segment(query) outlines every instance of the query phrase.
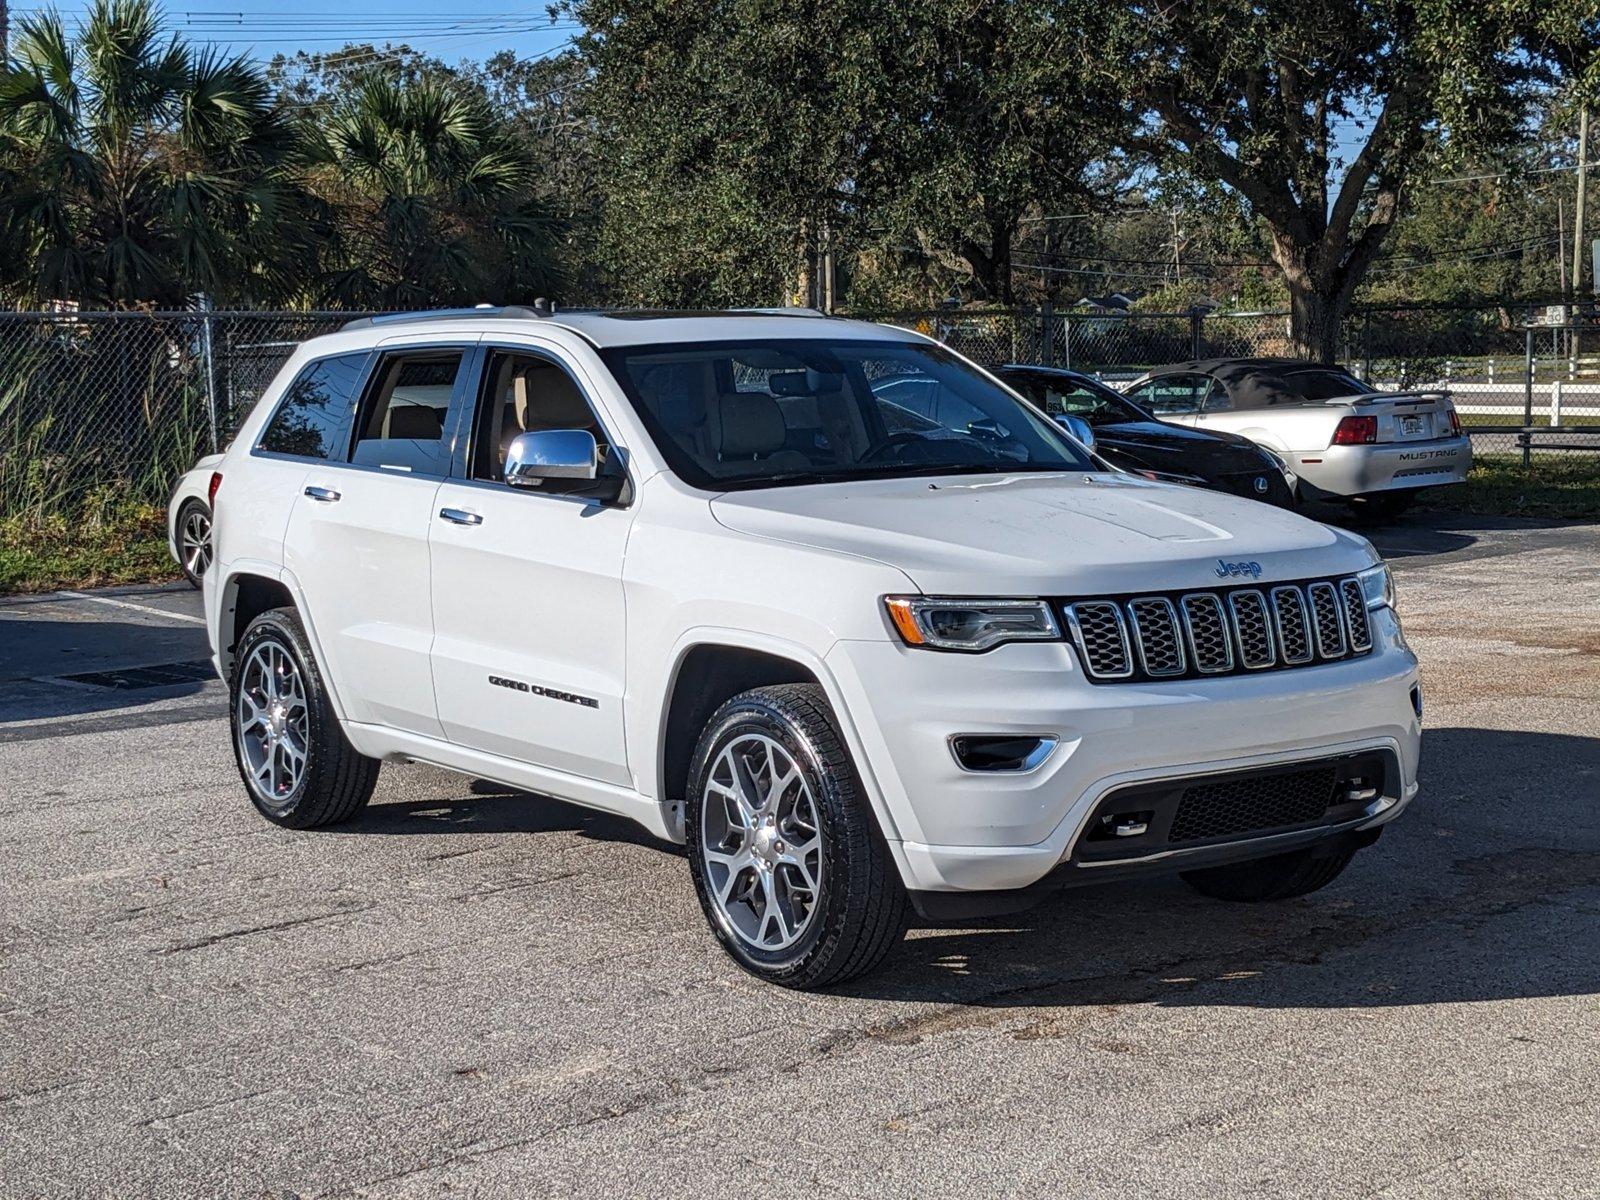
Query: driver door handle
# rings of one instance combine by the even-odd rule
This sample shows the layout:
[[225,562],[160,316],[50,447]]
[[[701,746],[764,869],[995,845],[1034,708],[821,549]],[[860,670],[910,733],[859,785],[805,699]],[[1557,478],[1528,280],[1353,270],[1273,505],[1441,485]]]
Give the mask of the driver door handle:
[[341,497],[341,493],[335,489],[319,486],[306,486],[304,490],[304,495],[316,501],[327,503],[337,502]]
[[440,510],[439,516],[443,519],[459,525],[472,526],[481,525],[483,521],[482,515],[468,510],[447,507]]

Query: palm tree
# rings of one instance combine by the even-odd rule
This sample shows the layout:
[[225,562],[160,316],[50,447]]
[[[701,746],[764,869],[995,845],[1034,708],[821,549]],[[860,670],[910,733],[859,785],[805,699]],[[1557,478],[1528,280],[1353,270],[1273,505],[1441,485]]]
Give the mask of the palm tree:
[[244,59],[191,48],[174,37],[164,37],[151,0],[96,0],[73,38],[55,13],[26,17],[15,30],[9,60],[0,71],[0,223],[13,254],[11,289],[25,299],[72,299],[88,305],[176,304],[198,290],[224,301],[258,301],[293,285],[286,272],[307,259],[294,244],[307,235],[293,175],[295,131],[273,100],[264,75]]
[[307,116],[306,184],[325,207],[323,301],[403,308],[428,304],[522,298],[552,289],[559,277],[555,248],[556,224],[534,192],[534,173],[528,152],[480,93],[459,81],[434,77],[402,82],[391,72],[369,70],[360,73]]

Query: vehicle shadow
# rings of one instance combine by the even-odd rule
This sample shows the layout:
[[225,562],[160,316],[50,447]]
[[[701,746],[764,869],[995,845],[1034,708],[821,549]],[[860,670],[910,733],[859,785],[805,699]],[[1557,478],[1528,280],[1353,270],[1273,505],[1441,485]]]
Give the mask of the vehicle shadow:
[[1422,793],[1407,812],[1331,886],[1306,898],[1274,904],[1238,905],[1204,899],[1177,880],[1065,891],[1019,916],[914,931],[881,971],[837,989],[842,995],[966,1006],[1062,1008],[1130,1003],[1288,1007],[1374,1007],[1600,993],[1600,847],[1600,739],[1541,733],[1458,728],[1430,730],[1425,737]]
[[[1405,814],[1332,885],[1301,900],[1259,905],[1228,904],[1200,897],[1175,878],[1062,891],[1023,915],[914,929],[879,971],[832,991],[837,996],[933,1003],[946,1007],[1060,1009],[1135,1003],[1323,1008],[1375,1007],[1600,993],[1600,827],[1600,738],[1475,728],[1439,728],[1425,732],[1421,792]],[[340,831],[360,834],[567,833],[682,855],[683,851],[624,819],[478,779],[462,796],[375,804]],[[916,1037],[913,1018],[882,1033],[889,1038]]]
[[638,845],[681,857],[683,848],[656,837],[629,819],[481,779],[471,780],[467,795],[456,798],[373,803],[354,821],[340,827],[340,832],[389,835],[410,835],[526,833],[530,834],[573,833],[598,841]]

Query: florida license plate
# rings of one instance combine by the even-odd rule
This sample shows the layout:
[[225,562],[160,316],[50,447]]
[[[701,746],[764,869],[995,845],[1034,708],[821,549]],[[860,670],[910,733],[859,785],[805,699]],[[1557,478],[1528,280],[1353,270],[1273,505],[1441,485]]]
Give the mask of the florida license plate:
[[1418,416],[1406,416],[1401,418],[1401,433],[1406,436],[1421,434],[1423,430],[1422,418]]

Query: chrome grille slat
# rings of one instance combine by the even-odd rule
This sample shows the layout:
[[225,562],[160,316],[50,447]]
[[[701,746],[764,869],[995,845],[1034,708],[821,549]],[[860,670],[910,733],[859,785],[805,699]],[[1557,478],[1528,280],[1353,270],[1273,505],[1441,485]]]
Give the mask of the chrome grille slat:
[[1266,600],[1261,592],[1251,589],[1228,593],[1228,603],[1241,663],[1246,669],[1259,670],[1271,667],[1276,664],[1276,650],[1270,624]]
[[1066,606],[1069,627],[1091,677],[1101,679],[1125,679],[1134,676],[1134,667],[1127,629],[1120,605],[1111,601],[1081,601]]
[[1372,647],[1371,629],[1365,596],[1360,580],[1354,576],[1341,579],[1338,586],[1342,598],[1351,652],[1357,654],[1367,653]]
[[1127,605],[1133,637],[1142,669],[1153,678],[1177,676],[1185,673],[1187,665],[1176,610],[1168,598],[1160,596],[1134,598]]
[[1234,665],[1233,641],[1225,619],[1221,602],[1215,593],[1193,593],[1182,596],[1180,603],[1188,648],[1196,669],[1204,674],[1218,674],[1232,670]]
[[1349,576],[1334,579],[1193,592],[1059,601],[1071,638],[1093,682],[1160,681],[1292,668],[1364,655],[1374,650],[1373,629],[1359,577]]
[[1317,581],[1307,587],[1318,655],[1325,659],[1337,659],[1345,656],[1347,646],[1345,632],[1345,619],[1341,611],[1343,606],[1333,585],[1325,581]]
[[1272,589],[1271,593],[1275,627],[1284,663],[1291,665],[1300,665],[1311,661],[1314,656],[1308,610],[1304,595],[1300,588],[1293,586],[1280,586]]

